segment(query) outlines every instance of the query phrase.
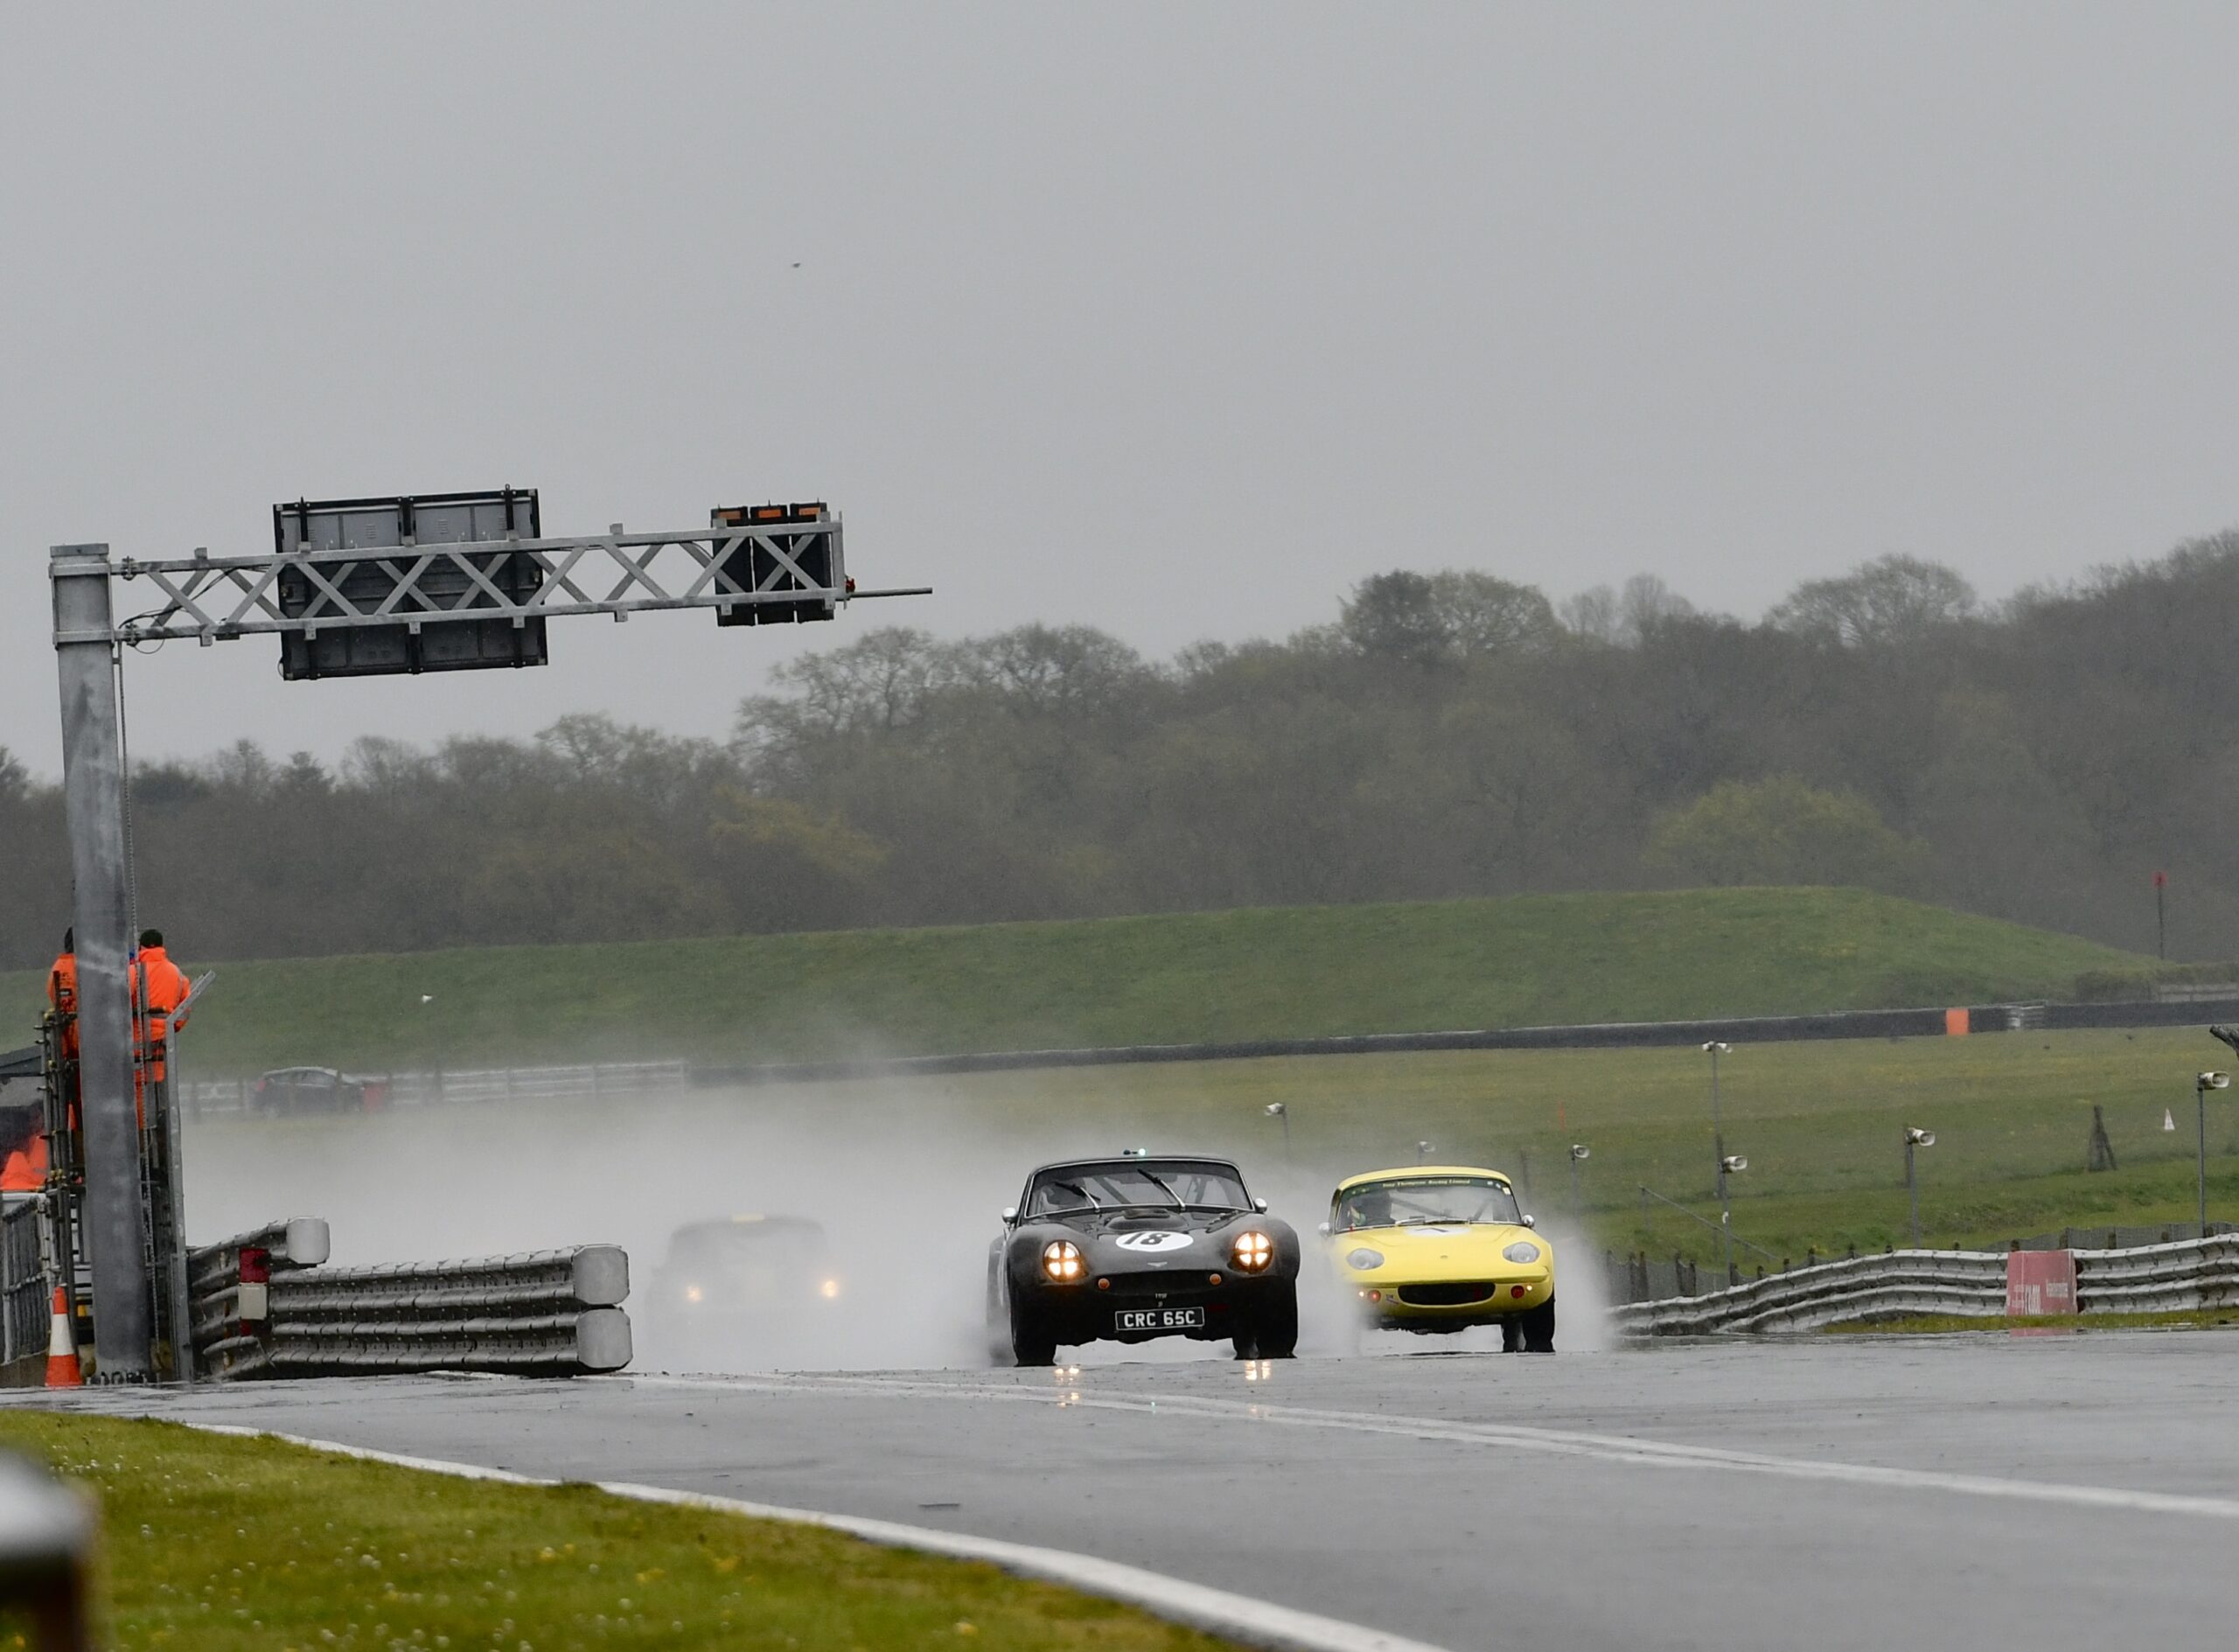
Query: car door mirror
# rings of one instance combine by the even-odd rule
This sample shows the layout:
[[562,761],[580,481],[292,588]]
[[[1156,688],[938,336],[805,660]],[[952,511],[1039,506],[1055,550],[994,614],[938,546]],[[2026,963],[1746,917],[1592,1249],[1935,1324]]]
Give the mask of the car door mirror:
[[1256,1211],[1264,1214],[1269,1210],[1269,1202],[1264,1198],[1254,1198],[1252,1203]]
[[1019,1213],[1018,1207],[1005,1207],[1001,1213],[1002,1221],[1007,1224],[1014,1223],[1016,1220]]
[[1531,1214],[1525,1214],[1521,1216],[1521,1224],[1529,1229],[1536,1228],[1536,1219]]
[[1330,1223],[1324,1221],[1318,1224],[1317,1232],[1325,1237],[1332,1233],[1332,1228]]

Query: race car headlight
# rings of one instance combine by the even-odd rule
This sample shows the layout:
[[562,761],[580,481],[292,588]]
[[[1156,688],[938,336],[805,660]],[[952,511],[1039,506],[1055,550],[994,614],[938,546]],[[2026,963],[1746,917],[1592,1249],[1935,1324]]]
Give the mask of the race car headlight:
[[701,1286],[696,1284],[691,1284],[685,1287],[684,1294],[687,1300],[692,1303],[698,1303],[702,1300],[704,1293]]
[[819,1287],[820,1295],[826,1300],[834,1300],[840,1294],[840,1284],[837,1279],[827,1278],[821,1281]]
[[1274,1243],[1268,1235],[1257,1230],[1248,1230],[1236,1236],[1231,1247],[1231,1262],[1239,1272],[1252,1273],[1263,1272],[1271,1265],[1274,1256]]
[[1505,1259],[1511,1263],[1526,1264],[1536,1262],[1541,1258],[1542,1250],[1531,1243],[1520,1241],[1507,1247],[1503,1253]]
[[1069,1241],[1057,1241],[1045,1245],[1041,1257],[1041,1265],[1045,1277],[1052,1282],[1064,1283],[1078,1282],[1085,1275],[1085,1267],[1081,1253],[1077,1245]]
[[1367,1271],[1380,1267],[1385,1259],[1382,1253],[1372,1249],[1364,1247],[1356,1249],[1350,1252],[1345,1258],[1347,1265],[1356,1270]]

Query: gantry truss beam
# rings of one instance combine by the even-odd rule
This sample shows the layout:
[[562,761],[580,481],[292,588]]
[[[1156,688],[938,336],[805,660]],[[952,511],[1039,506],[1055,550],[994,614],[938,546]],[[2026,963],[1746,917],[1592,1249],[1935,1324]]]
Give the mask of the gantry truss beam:
[[[108,633],[55,633],[56,644],[103,640],[130,644],[192,638],[204,645],[255,634],[314,634],[332,629],[402,625],[413,632],[443,624],[600,614],[623,619],[638,611],[827,603],[926,593],[921,589],[857,591],[844,575],[839,519],[631,534],[617,525],[605,535],[278,552],[258,555],[119,561],[114,570],[126,580],[147,579],[163,595],[159,607],[116,622]],[[288,572],[299,575],[310,595],[283,609],[280,581]],[[537,570],[534,578],[507,577],[523,558]],[[818,540],[828,540],[829,558],[810,554]],[[828,582],[811,576],[806,568],[829,568]]]

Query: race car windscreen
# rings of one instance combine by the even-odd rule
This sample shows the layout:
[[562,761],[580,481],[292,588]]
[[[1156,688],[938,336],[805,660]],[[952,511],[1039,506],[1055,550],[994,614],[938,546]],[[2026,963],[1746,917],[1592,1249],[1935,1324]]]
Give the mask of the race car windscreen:
[[1348,1190],[1338,1202],[1334,1227],[1339,1230],[1420,1224],[1517,1223],[1522,1215],[1511,1188],[1503,1182],[1484,1178],[1436,1176],[1373,1182]]
[[822,1229],[807,1222],[735,1223],[698,1223],[679,1230],[672,1236],[668,1259],[672,1265],[687,1269],[716,1270],[736,1266],[811,1267],[820,1263],[827,1246]]
[[1115,1164],[1090,1164],[1057,1167],[1037,1174],[1023,1212],[1028,1217],[1116,1209],[1185,1209],[1243,1211],[1251,1208],[1241,1179],[1232,1168],[1196,1161],[1144,1160]]

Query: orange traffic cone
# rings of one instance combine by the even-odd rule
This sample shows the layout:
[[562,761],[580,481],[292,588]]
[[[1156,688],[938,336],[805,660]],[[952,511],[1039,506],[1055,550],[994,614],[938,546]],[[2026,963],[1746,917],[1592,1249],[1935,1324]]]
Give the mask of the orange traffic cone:
[[50,1346],[44,1386],[51,1389],[80,1386],[83,1381],[79,1358],[74,1348],[64,1288],[57,1285],[52,1296]]

